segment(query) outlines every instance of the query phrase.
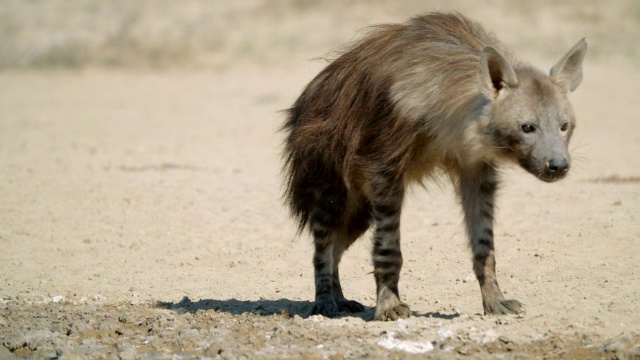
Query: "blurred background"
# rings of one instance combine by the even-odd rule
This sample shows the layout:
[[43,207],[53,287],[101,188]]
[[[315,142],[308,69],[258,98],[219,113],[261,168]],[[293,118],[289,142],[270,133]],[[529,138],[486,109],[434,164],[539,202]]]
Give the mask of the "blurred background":
[[[570,146],[573,159],[571,175],[565,181],[546,185],[516,167],[505,169],[498,223],[501,285],[529,305],[529,319],[511,322],[505,333],[558,334],[565,331],[582,340],[583,331],[614,337],[624,330],[640,333],[639,305],[640,173],[640,0],[493,0],[21,0],[0,0],[0,287],[0,339],[8,328],[21,347],[40,322],[61,332],[41,332],[49,343],[54,335],[78,345],[52,311],[44,321],[28,303],[63,298],[64,315],[77,304],[102,302],[144,311],[138,304],[196,299],[253,301],[288,299],[303,305],[314,295],[310,236],[298,236],[282,202],[281,162],[283,110],[291,106],[303,88],[342,47],[361,36],[369,25],[403,21],[430,10],[458,11],[480,22],[523,60],[549,68],[584,36],[589,44],[582,85],[570,96],[579,123]],[[407,249],[402,294],[415,311],[480,312],[477,285],[473,279],[460,211],[448,180],[408,195],[403,218],[403,249]],[[376,303],[370,264],[370,241],[356,242],[341,264],[342,282],[349,296],[370,306]],[[85,335],[115,350],[121,339],[90,330]],[[26,309],[24,318],[3,317],[2,303]],[[106,316],[95,322],[97,329],[111,329]],[[351,341],[344,328],[338,335],[345,342]],[[541,329],[531,333],[530,323]],[[169,336],[161,341],[176,344]]]
[[485,1],[445,0],[374,0],[370,1],[296,0],[192,0],[184,1],[160,0],[115,1],[21,0],[0,0],[0,69],[80,69],[88,67],[127,68],[211,68],[239,62],[252,62],[269,65],[298,63],[302,60],[325,56],[345,43],[356,38],[360,29],[376,23],[401,21],[420,13],[436,10],[459,11],[481,22],[518,53],[555,58],[582,37],[587,37],[589,44],[589,60],[619,58],[630,60],[637,64],[640,52],[640,0],[596,1],[573,0],[563,1],[545,0],[541,1],[511,0]]

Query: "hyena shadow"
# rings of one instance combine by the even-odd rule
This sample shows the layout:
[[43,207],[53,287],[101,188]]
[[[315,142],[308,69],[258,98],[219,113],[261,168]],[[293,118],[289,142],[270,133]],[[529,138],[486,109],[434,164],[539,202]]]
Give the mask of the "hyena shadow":
[[[313,302],[293,300],[283,298],[274,300],[267,299],[254,301],[250,300],[226,299],[228,300],[204,299],[195,302],[185,296],[178,302],[174,302],[156,301],[156,307],[174,310],[180,312],[189,312],[193,313],[199,310],[213,310],[234,315],[249,314],[264,316],[276,315],[299,316],[303,318],[309,317],[313,306]],[[373,319],[375,309],[371,307],[365,307],[365,311],[358,313],[340,313],[338,317],[357,317],[365,320],[369,320]]]
[[[305,318],[309,317],[314,303],[310,301],[302,301],[285,299],[269,300],[268,299],[255,301],[247,300],[229,299],[225,300],[205,299],[194,301],[185,296],[178,302],[174,302],[156,301],[156,307],[182,312],[188,312],[193,313],[199,310],[213,310],[234,315],[249,314],[261,316],[279,315],[298,316]],[[374,319],[375,311],[374,307],[365,306],[365,310],[357,313],[341,312],[334,318],[355,317],[366,321],[370,321]],[[429,317],[450,320],[459,316],[459,314],[445,314],[438,312],[419,313],[413,312],[412,316],[421,317]]]

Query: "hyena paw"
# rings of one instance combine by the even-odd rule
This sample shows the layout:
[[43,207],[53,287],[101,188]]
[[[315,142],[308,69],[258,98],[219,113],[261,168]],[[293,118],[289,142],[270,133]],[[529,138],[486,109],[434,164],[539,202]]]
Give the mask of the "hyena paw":
[[314,303],[309,315],[309,316],[314,315],[322,315],[326,317],[331,318],[336,316],[338,312],[338,307],[336,303],[332,300],[327,300],[323,301],[317,301]]
[[375,315],[374,320],[381,321],[394,321],[401,318],[409,318],[410,314],[410,308],[405,303],[400,303],[400,304],[390,308],[384,309],[377,309]]
[[490,315],[517,314],[523,313],[523,304],[516,300],[496,300],[496,301],[485,303],[485,314]]
[[338,312],[339,311],[343,312],[356,313],[362,312],[366,309],[363,305],[358,302],[352,300],[342,299],[337,301]]

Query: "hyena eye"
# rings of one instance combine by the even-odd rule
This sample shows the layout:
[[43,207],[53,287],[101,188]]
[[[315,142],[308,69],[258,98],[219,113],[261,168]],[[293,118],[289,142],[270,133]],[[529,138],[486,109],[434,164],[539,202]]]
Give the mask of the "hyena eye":
[[526,133],[530,133],[534,131],[535,131],[535,126],[530,124],[523,124],[521,127],[523,132]]
[[562,130],[563,132],[568,130],[569,126],[569,124],[567,123],[563,123],[560,128],[561,132]]

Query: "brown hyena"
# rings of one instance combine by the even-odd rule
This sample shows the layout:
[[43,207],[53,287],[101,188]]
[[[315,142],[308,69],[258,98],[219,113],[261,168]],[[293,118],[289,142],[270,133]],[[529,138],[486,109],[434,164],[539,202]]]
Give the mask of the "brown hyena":
[[358,312],[364,309],[360,303],[345,299],[339,280],[338,265],[345,250],[373,224],[374,228],[372,256],[377,290],[376,320],[391,320],[410,316],[409,307],[400,300],[398,284],[402,262],[399,227],[401,208],[407,186],[434,174],[435,170],[442,169],[453,181],[463,208],[466,228],[473,254],[473,268],[480,285],[484,310],[488,314],[519,313],[523,306],[516,300],[505,300],[496,280],[493,225],[495,193],[498,185],[498,163],[512,160],[540,179],[549,182],[563,178],[571,165],[567,145],[575,127],[575,119],[567,97],[582,81],[582,62],[586,52],[586,42],[582,39],[547,73],[515,59],[496,38],[476,23],[458,14],[433,13],[413,18],[408,23],[377,26],[371,33],[333,61],[309,83],[287,114],[285,147],[286,200],[302,231],[308,227],[314,239],[315,302],[311,312],[331,317],[342,311]]

